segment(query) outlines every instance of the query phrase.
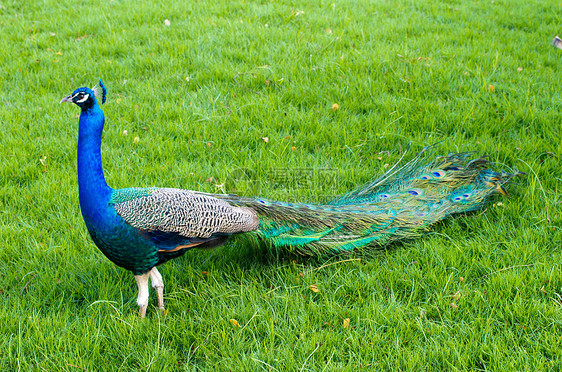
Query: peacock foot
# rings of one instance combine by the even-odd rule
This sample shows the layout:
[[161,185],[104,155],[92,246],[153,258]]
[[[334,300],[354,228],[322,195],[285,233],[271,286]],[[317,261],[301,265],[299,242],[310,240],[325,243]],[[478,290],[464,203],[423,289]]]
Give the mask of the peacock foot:
[[167,312],[164,307],[164,299],[163,297],[164,283],[161,275],[158,271],[156,267],[154,267],[146,273],[141,275],[135,275],[135,279],[137,283],[138,288],[138,292],[137,303],[139,307],[139,317],[143,319],[146,315],[146,311],[148,306],[149,296],[149,289],[148,282],[150,277],[152,286],[156,291],[157,297],[157,301],[159,309],[163,311],[163,315],[166,315]]
[[163,279],[156,267],[153,267],[149,272],[150,277],[152,285],[152,286],[156,291],[157,297],[157,301],[159,309],[165,312],[163,292],[164,290],[164,284]]

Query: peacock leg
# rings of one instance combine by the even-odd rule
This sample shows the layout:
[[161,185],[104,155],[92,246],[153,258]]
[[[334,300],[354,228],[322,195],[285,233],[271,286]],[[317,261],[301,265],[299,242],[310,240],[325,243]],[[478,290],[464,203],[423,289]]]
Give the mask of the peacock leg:
[[138,291],[137,303],[139,307],[139,317],[144,318],[146,313],[149,297],[149,289],[148,282],[150,275],[150,271],[146,273],[141,275],[135,275],[135,279],[137,283],[139,293]]
[[164,288],[164,284],[163,279],[156,267],[153,267],[149,272],[152,285],[152,287],[156,290],[157,296],[158,305],[159,309],[165,311],[164,304],[163,292]]

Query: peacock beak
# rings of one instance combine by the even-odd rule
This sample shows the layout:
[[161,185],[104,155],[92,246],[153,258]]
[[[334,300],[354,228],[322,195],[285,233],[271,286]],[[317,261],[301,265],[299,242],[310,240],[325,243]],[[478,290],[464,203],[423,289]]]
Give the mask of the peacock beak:
[[64,102],[68,102],[73,103],[72,96],[73,95],[70,95],[62,99],[59,103],[59,104]]

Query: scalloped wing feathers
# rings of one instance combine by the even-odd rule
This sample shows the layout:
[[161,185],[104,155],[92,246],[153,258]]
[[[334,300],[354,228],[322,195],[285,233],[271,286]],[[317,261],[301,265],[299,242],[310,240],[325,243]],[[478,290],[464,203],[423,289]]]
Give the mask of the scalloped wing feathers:
[[186,190],[162,188],[158,189],[154,188],[145,189],[136,188],[130,189],[116,190],[111,202],[117,214],[121,217],[130,225],[140,230],[152,232],[175,233],[188,238],[208,238],[217,234],[230,234],[255,230],[259,228],[260,224],[254,211],[249,208],[232,206],[227,202],[208,195]]

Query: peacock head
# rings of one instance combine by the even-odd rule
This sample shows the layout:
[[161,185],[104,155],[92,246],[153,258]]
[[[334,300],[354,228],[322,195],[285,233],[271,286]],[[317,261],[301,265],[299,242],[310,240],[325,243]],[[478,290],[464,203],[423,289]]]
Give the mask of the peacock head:
[[77,105],[83,110],[87,110],[94,106],[97,102],[96,98],[101,100],[102,104],[105,103],[107,91],[100,78],[98,85],[91,89],[86,87],[82,87],[77,89],[70,95],[62,99],[59,103],[66,102],[74,103]]

